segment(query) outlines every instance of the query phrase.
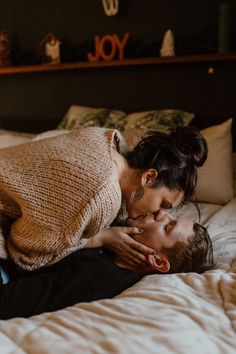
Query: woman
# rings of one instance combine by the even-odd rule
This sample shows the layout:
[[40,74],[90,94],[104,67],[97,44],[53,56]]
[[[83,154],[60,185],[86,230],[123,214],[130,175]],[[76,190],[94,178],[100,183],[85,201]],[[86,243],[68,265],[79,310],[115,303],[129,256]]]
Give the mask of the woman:
[[169,135],[156,132],[145,138],[130,152],[126,151],[123,138],[118,131],[98,128],[90,128],[75,130],[68,134],[19,146],[0,150],[0,205],[2,233],[6,240],[6,253],[23,269],[32,270],[54,263],[76,250],[86,247],[106,246],[130,262],[144,261],[147,255],[154,251],[134,241],[128,234],[141,233],[138,228],[107,228],[115,218],[121,207],[122,198],[130,218],[165,209],[169,209],[192,199],[197,179],[196,167],[203,164],[207,155],[207,148],[205,140],[195,128],[185,127],[177,130]]

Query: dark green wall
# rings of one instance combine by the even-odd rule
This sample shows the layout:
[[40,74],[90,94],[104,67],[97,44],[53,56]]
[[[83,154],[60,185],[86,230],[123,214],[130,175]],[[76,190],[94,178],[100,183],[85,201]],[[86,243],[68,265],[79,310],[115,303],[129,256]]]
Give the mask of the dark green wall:
[[[218,0],[180,0],[176,1],[170,0],[120,0],[120,13],[114,17],[105,16],[102,6],[101,0],[14,0],[4,1],[0,0],[0,28],[5,28],[11,37],[14,51],[14,61],[27,63],[38,60],[39,44],[46,33],[52,32],[62,39],[65,49],[65,60],[72,58],[79,60],[84,53],[91,45],[91,39],[97,34],[117,33],[122,34],[127,31],[131,33],[133,44],[129,49],[137,54],[158,54],[160,42],[165,31],[169,28],[173,30],[176,40],[178,54],[190,52],[194,53],[216,51],[216,35]],[[235,12],[234,5],[231,13]]]
[[[11,56],[13,65],[36,64],[41,61],[39,43],[48,32],[52,32],[62,40],[62,58],[63,62],[84,60],[88,51],[93,50],[93,39],[95,35],[117,33],[121,36],[126,32],[131,32],[131,39],[125,53],[127,57],[158,56],[162,38],[165,31],[171,27],[175,37],[176,54],[192,54],[213,53],[217,52],[217,34],[218,0],[120,0],[120,13],[114,17],[106,17],[100,0],[12,0],[4,1],[0,0],[0,29],[6,30],[10,38],[12,51]],[[188,65],[179,65],[144,68],[135,71],[131,68],[95,69],[79,71],[40,73],[10,76],[0,76],[0,126],[22,128],[22,121],[26,122],[28,130],[39,130],[53,127],[61,118],[71,104],[103,105],[123,109],[140,109],[179,106],[177,107],[197,111],[201,105],[200,111],[205,107],[208,115],[212,113],[211,104],[221,98],[221,106],[214,108],[218,115],[233,114],[233,96],[220,94],[222,87],[235,88],[233,81],[235,65],[229,64],[217,66],[216,75],[210,79],[207,73],[207,65]],[[236,51],[236,0],[231,0],[231,36],[230,41],[231,51]],[[142,95],[153,97],[153,77],[155,77],[156,107],[153,107],[153,101],[147,97],[142,101]],[[150,77],[150,86],[146,78]]]

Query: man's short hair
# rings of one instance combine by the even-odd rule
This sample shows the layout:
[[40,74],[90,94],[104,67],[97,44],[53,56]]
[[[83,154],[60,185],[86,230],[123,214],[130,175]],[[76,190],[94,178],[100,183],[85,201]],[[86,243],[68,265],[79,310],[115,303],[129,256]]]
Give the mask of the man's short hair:
[[179,241],[171,248],[162,248],[162,252],[167,256],[170,263],[170,269],[167,273],[192,272],[201,273],[214,267],[214,263],[212,242],[210,238],[209,234],[206,228],[200,224],[194,223],[193,227],[194,235],[188,238],[188,243],[180,242]]

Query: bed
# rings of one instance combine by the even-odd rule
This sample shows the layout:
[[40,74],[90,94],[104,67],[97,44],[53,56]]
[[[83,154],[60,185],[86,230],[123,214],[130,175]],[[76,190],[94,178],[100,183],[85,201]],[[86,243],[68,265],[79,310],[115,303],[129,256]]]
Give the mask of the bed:
[[[132,287],[126,290],[112,299],[106,299],[90,303],[82,303],[51,313],[44,313],[27,319],[17,318],[6,321],[0,321],[0,334],[1,354],[10,353],[87,353],[107,354],[112,353],[123,353],[200,354],[233,354],[236,350],[236,184],[236,154],[232,153],[231,119],[202,131],[208,141],[209,149],[209,161],[199,172],[200,176],[197,191],[201,213],[201,222],[206,225],[212,238],[216,268],[203,274],[186,273],[167,275],[148,275]],[[83,119],[85,125],[104,123],[104,114],[110,118],[112,127],[117,127],[124,130],[124,134],[132,145],[143,127],[143,116],[151,125],[153,120],[148,120],[146,114],[131,115],[127,130],[119,125],[122,120],[127,124],[126,115],[119,111],[109,112],[102,110],[102,114],[90,107],[71,106],[59,126],[60,130],[47,131],[39,135],[18,133],[4,130],[0,130],[0,147],[25,143],[34,139],[48,138],[56,134],[65,134]],[[179,215],[197,220],[197,213],[192,205],[176,211]],[[187,112],[182,112],[182,124],[190,124],[194,116]],[[163,115],[177,115],[172,111],[165,112],[161,111],[162,120],[157,120],[164,130],[169,128],[168,124],[163,124]],[[156,116],[160,117],[159,110]]]

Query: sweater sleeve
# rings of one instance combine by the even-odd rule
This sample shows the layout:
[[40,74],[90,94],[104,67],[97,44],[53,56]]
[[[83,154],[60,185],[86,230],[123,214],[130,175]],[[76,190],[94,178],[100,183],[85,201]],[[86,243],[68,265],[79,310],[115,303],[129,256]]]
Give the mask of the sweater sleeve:
[[69,254],[84,247],[84,243],[88,241],[85,238],[82,242],[81,238],[82,229],[78,229],[73,234],[73,224],[71,230],[58,228],[58,229],[35,222],[26,218],[19,218],[13,223],[11,230],[11,237],[8,239],[7,246],[10,256],[19,267],[29,271],[53,264],[57,262]]
[[0,259],[6,259],[8,258],[8,254],[7,252],[5,239],[3,235],[2,228],[0,225]]
[[4,215],[5,214],[0,213],[0,259],[7,259],[9,256],[7,251],[6,240],[5,241],[6,228],[10,227],[9,226],[9,218]]
[[[26,270],[33,270],[56,263],[61,259],[73,252],[88,246],[87,241],[101,230],[109,226],[115,217],[119,210],[121,194],[117,187],[116,178],[112,178],[108,184],[110,188],[108,190],[106,182],[95,195],[80,211],[70,224],[65,224],[62,228],[62,223],[59,224],[45,223],[41,220],[33,218],[31,215],[25,213],[14,222],[11,228],[11,237],[8,238],[7,245],[10,256],[19,267]],[[99,209],[100,214],[96,213]]]

